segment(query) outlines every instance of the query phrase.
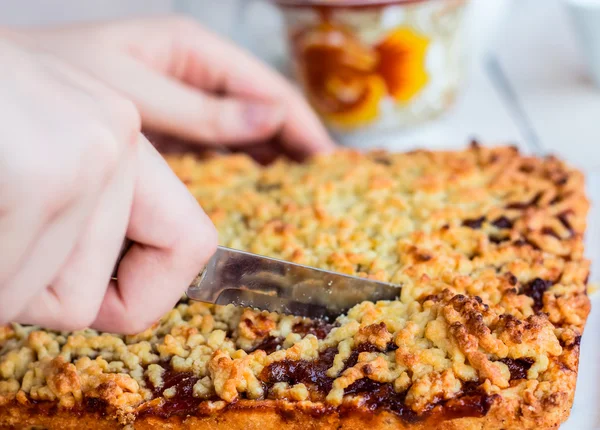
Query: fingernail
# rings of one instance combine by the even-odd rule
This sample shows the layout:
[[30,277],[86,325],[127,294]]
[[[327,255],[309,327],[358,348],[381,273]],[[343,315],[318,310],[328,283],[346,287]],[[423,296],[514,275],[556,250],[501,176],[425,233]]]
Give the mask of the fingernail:
[[252,102],[245,105],[244,115],[246,123],[251,129],[261,129],[267,127],[271,127],[275,124],[280,123],[283,113],[282,109],[278,105],[256,102]]

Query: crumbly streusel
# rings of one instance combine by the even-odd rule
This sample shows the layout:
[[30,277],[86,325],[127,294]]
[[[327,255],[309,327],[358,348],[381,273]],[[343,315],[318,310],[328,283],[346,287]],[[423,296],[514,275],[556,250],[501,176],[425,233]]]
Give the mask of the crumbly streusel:
[[[298,164],[282,160],[264,168],[242,154],[199,161],[192,154],[167,158],[173,169],[195,195],[218,228],[222,245],[340,272],[391,282],[402,287],[399,301],[359,304],[331,324],[229,306],[219,307],[183,300],[150,329],[131,337],[87,331],[60,333],[15,324],[0,328],[0,404],[55,401],[63,408],[78,408],[95,398],[124,424],[145,413],[160,410],[164,416],[181,413],[170,399],[195,398],[184,412],[220,410],[241,399],[285,399],[299,404],[322,403],[331,407],[371,404],[367,391],[380,390],[403,406],[403,416],[422,417],[435,407],[476,392],[489,398],[523,399],[525,417],[545,413],[552,424],[565,418],[549,406],[572,401],[580,338],[590,305],[585,291],[590,263],[584,258],[582,241],[588,204],[583,192],[583,175],[554,158],[524,157],[513,147],[489,148],[474,146],[462,152],[416,152],[403,154],[340,152]],[[396,405],[376,403],[398,413]]]

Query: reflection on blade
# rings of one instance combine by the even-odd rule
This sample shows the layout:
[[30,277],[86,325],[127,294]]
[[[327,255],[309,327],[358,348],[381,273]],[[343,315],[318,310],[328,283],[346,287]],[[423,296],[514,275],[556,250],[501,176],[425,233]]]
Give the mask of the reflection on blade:
[[231,289],[226,289],[221,293],[216,302],[216,304],[222,305],[233,304],[237,306],[248,307],[286,314],[299,315],[311,318],[324,318],[336,317],[329,313],[326,307],[315,304],[310,304],[293,301],[289,299],[281,298],[247,290]]
[[251,307],[284,313],[312,317],[337,316],[355,305],[364,301],[392,300],[398,297],[400,290],[398,286],[351,276],[339,274],[231,249],[220,247],[211,259],[202,275],[197,278],[188,290],[188,295],[191,299],[220,304],[233,303],[237,305]]

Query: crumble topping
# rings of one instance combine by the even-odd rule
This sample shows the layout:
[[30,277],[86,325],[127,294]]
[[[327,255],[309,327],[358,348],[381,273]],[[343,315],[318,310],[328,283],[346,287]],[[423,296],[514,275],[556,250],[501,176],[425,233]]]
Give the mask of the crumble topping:
[[590,263],[584,259],[582,240],[588,203],[583,194],[583,175],[553,157],[542,159],[522,156],[512,147],[486,148],[475,146],[462,152],[416,152],[404,154],[341,152],[331,156],[317,157],[302,165],[282,160],[264,168],[242,154],[200,161],[192,155],[174,156],[167,159],[216,224],[222,245],[340,272],[391,282],[402,288],[399,301],[363,302],[332,322],[316,321],[230,306],[215,306],[183,300],[150,329],[130,337],[87,330],[61,333],[15,324],[0,328],[0,405],[13,401],[26,405],[44,401],[56,402],[62,408],[77,408],[94,398],[125,423],[139,414],[154,413],[164,416],[219,410],[241,399],[285,399],[292,402],[314,402],[336,407],[347,405],[387,409],[410,420],[428,413],[439,404],[458,415],[464,403],[479,414],[485,414],[497,396],[522,397],[533,413],[541,413],[560,398],[572,397],[578,358],[579,341],[589,309],[586,286]]

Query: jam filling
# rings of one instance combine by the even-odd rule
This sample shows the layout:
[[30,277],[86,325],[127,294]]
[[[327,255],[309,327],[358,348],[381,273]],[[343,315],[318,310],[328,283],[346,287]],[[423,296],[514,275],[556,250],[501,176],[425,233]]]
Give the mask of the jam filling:
[[392,412],[408,423],[414,423],[424,418],[415,412],[405,403],[406,393],[396,393],[391,384],[380,383],[367,378],[363,378],[355,382],[345,390],[345,394],[360,394],[363,399],[363,406],[372,411],[383,408]]
[[[346,361],[342,372],[347,369],[356,365],[358,361],[358,357],[360,353],[365,352],[381,352],[376,346],[369,343],[363,343],[358,345],[356,349],[351,352],[351,354]],[[394,342],[390,342],[386,348],[385,352],[389,352],[397,349],[398,347]]]
[[561,238],[560,236],[553,228],[549,227],[543,227],[541,231],[543,235],[548,235],[560,240]]
[[[478,417],[485,416],[493,403],[494,397],[480,391],[477,383],[465,383],[461,397],[446,401],[439,400],[431,404],[430,408],[423,413],[419,414],[413,411],[405,402],[406,392],[396,393],[392,384],[376,382],[368,378],[362,378],[345,389],[344,393],[350,395],[360,395],[362,399],[361,405],[372,411],[383,409],[391,411],[409,424],[426,419],[434,413],[434,408],[441,407],[435,411],[446,419],[465,417]],[[278,382],[285,382],[291,385],[302,383],[324,395],[328,393],[331,389],[334,379],[327,376],[326,372],[330,368],[337,353],[337,348],[328,348],[320,354],[319,358],[313,361],[303,360],[283,360],[272,364],[263,369],[260,378],[269,388]],[[360,352],[380,352],[378,348],[371,344],[366,343],[358,346],[346,361],[343,371],[356,365]],[[392,351],[398,347],[394,343],[390,343],[385,351]],[[343,406],[341,410],[342,414],[351,412],[351,407]]]
[[335,325],[327,322],[327,321],[319,319],[313,320],[304,320],[298,323],[293,326],[292,331],[301,335],[304,336],[311,334],[315,336],[320,340],[324,339],[334,327]]
[[[174,396],[165,400],[160,406],[147,408],[140,412],[140,416],[149,415],[155,415],[166,418],[175,415],[187,415],[197,413],[200,403],[204,400],[193,396],[193,387],[199,378],[190,372],[178,372],[172,369],[168,363],[161,364],[165,370],[163,377],[163,386],[155,387],[147,380],[147,386],[151,387],[154,399],[163,397],[163,392],[168,389],[175,388],[176,392]],[[315,383],[321,392],[328,392],[331,388],[332,380],[326,377],[325,373],[332,363],[337,350],[333,349],[333,354],[330,358],[324,358],[320,366],[309,366],[305,362],[289,361],[287,368],[285,363],[281,363],[280,373],[270,378],[274,383],[284,379],[282,375],[291,371],[299,379],[308,384]],[[306,320],[294,325],[293,331],[303,335],[312,334],[322,340],[334,326],[322,320]],[[260,349],[270,353],[278,349],[285,339],[271,336],[267,336],[254,350]]]
[[567,349],[571,349],[577,347],[579,347],[581,342],[581,335],[578,335],[573,338],[570,342],[568,342],[562,339],[559,339],[559,342],[562,348]]
[[314,389],[323,394],[327,393],[332,389],[333,379],[327,376],[326,372],[332,366],[334,358],[337,353],[337,348],[328,348],[320,354],[318,359],[313,361],[303,360],[284,360],[272,363],[261,371],[260,379],[269,387],[278,382],[285,382],[291,385],[302,383]]
[[[490,396],[480,391],[477,383],[465,383],[460,397],[446,401],[441,399],[433,402],[427,410],[420,414],[413,411],[405,402],[406,392],[396,393],[392,384],[376,382],[368,378],[362,378],[346,388],[345,394],[362,396],[361,405],[372,411],[383,409],[390,411],[409,423],[425,420],[433,414],[440,415],[445,419],[464,417],[483,417],[492,405],[494,396]],[[332,389],[334,378],[327,377],[327,371],[332,365],[338,350],[334,347],[322,351],[316,360],[282,360],[265,367],[259,376],[265,388],[267,398],[271,397],[269,392],[275,383],[285,382],[291,385],[303,383],[313,392],[312,400],[323,400],[325,395]],[[181,416],[199,414],[200,404],[205,400],[193,396],[193,388],[199,378],[190,372],[178,372],[172,369],[168,363],[163,363],[164,370],[162,387],[155,387],[146,379],[147,386],[151,388],[154,398],[162,398],[165,390],[175,388],[175,395],[170,398],[165,398],[159,405],[147,407],[139,412],[140,417],[150,415],[166,418],[176,415]],[[334,326],[321,320],[306,320],[295,325],[293,331],[304,335],[312,334],[323,339]],[[511,379],[520,379],[526,377],[526,372],[533,363],[528,359],[511,360],[506,358],[503,362],[508,365],[511,372]],[[362,343],[355,349],[345,363],[343,371],[356,365],[360,352],[381,352],[379,348],[369,343]],[[268,337],[256,349],[274,350],[283,342],[282,338]],[[98,399],[86,399],[86,410],[103,411],[107,405]],[[385,352],[394,351],[398,347],[392,342],[386,346]],[[344,406],[339,410],[342,414],[350,412],[352,408]]]
[[566,174],[556,179],[555,184],[559,186],[563,186],[567,184],[569,178],[568,174]]
[[375,163],[387,166],[391,166],[392,165],[392,161],[388,158],[381,156],[377,156],[379,157],[374,157],[373,160]]
[[171,388],[175,388],[176,392],[174,396],[170,398],[165,398],[163,403],[156,407],[151,407],[144,409],[140,412],[139,416],[153,415],[165,418],[175,415],[187,415],[192,414],[197,411],[200,403],[204,400],[193,396],[193,386],[200,379],[190,372],[178,372],[171,368],[169,364],[164,363],[165,372],[163,374],[163,385],[159,387],[154,387],[150,381],[146,380],[147,386],[151,388],[153,394],[153,398],[158,398],[162,397],[164,391]]
[[540,250],[539,246],[536,245],[536,244],[529,240],[524,238],[521,238],[513,242],[513,245],[519,247],[523,246],[528,245],[534,249],[536,250]]
[[523,286],[521,293],[526,295],[532,298],[534,302],[533,306],[533,310],[537,312],[541,311],[543,307],[543,296],[545,291],[552,286],[552,282],[544,280],[540,278],[536,278]]
[[575,232],[572,226],[567,217],[571,211],[567,210],[557,215],[558,220],[559,220],[564,227],[570,232],[570,233],[572,237],[575,233]]
[[92,397],[87,397],[83,399],[83,407],[86,412],[91,413],[97,413],[102,416],[106,416],[106,410],[108,406],[108,402],[103,399]]
[[532,165],[524,164],[519,167],[519,171],[525,173],[530,173],[534,171],[535,169],[536,168]]
[[541,199],[543,192],[539,192],[528,202],[517,202],[509,203],[506,207],[506,209],[514,209],[523,210],[537,205]]
[[498,395],[490,395],[480,392],[474,392],[472,393],[466,393],[461,397],[450,400],[443,404],[443,408],[441,414],[444,419],[451,419],[467,417],[473,417],[477,418],[485,416],[488,412]]
[[[324,339],[335,326],[335,324],[328,323],[326,320],[318,319],[312,320],[304,320],[295,324],[292,328],[292,332],[305,336],[311,334],[315,336],[320,340]],[[263,350],[268,354],[277,351],[282,346],[285,339],[282,337],[267,336],[248,353],[258,350]]]
[[506,275],[506,277],[510,285],[515,286],[517,285],[518,281],[517,277],[511,272],[507,272]]
[[483,223],[484,221],[485,223],[486,218],[487,217],[483,216],[482,217],[474,219],[467,219],[462,222],[462,226],[468,227],[472,229],[480,229]]
[[500,229],[508,229],[512,228],[513,224],[511,220],[505,216],[500,216],[500,217],[493,221],[492,220],[492,225]]
[[527,372],[533,364],[534,360],[530,358],[513,359],[507,358],[499,360],[503,363],[506,364],[509,369],[511,377],[510,380],[527,379]]
[[491,242],[495,244],[502,244],[500,243],[506,242],[510,240],[510,237],[503,237],[495,235],[491,235],[493,236],[489,236],[490,243]]
[[406,392],[396,393],[391,384],[381,383],[364,378],[355,382],[345,390],[345,394],[360,394],[363,399],[363,405],[372,411],[379,409],[385,409],[394,413],[407,423],[414,423],[425,420],[432,416],[444,419],[450,419],[468,417],[481,417],[486,415],[493,403],[495,396],[491,396],[479,390],[478,383],[464,383],[462,396],[447,401],[439,400],[431,404],[427,410],[420,414],[418,414],[405,404]]
[[268,336],[252,349],[247,352],[253,352],[257,350],[264,350],[268,355],[278,350],[283,344],[284,338],[280,337]]

